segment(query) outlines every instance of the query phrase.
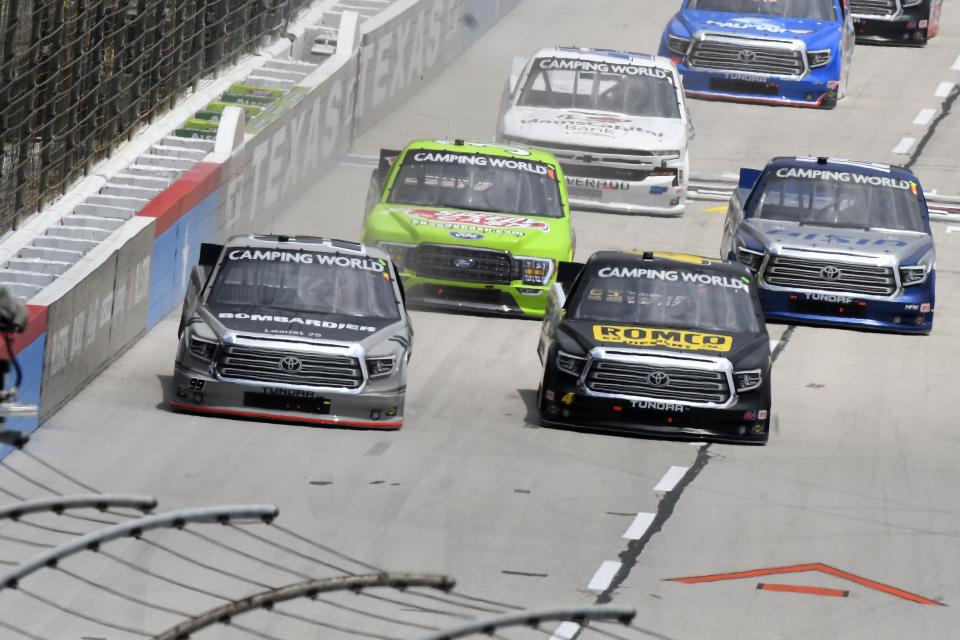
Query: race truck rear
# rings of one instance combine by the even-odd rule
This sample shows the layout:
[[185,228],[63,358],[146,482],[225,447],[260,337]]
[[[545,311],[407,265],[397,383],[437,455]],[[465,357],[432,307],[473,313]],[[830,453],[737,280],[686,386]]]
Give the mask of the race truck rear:
[[419,140],[411,142],[402,152],[382,150],[380,167],[373,172],[368,200],[370,207],[363,228],[363,240],[388,252],[399,269],[410,303],[482,313],[543,317],[548,289],[555,280],[559,262],[573,259],[573,235],[562,170],[553,155],[539,150],[456,140]]
[[846,7],[846,0],[684,0],[680,10],[667,25],[660,44],[660,55],[671,58],[682,75],[687,96],[780,105],[832,108],[845,94],[855,40],[852,19]]
[[744,263],[756,278],[766,318],[782,321],[860,327],[911,333],[929,333],[933,327],[936,275],[936,257],[927,208],[921,187],[914,174],[903,168],[830,158],[774,158],[763,171],[741,169],[740,185],[731,197],[720,254]]
[[592,255],[567,292],[561,282],[552,289],[538,349],[544,372],[537,396],[542,424],[659,435],[765,443],[769,435],[771,420],[770,352],[769,339],[753,280],[744,265],[676,254],[602,252]]
[[678,215],[684,211],[689,173],[689,143],[693,133],[679,77],[670,60],[642,54],[606,50],[557,47],[539,50],[530,60],[516,59],[502,102],[497,137],[506,143],[525,144],[550,150],[563,164],[571,205],[577,208],[626,213]]
[[853,18],[857,41],[922,46],[938,33],[943,0],[849,0],[849,7]]
[[203,245],[200,263],[192,272],[182,314],[171,404],[176,410],[274,421],[398,430],[402,426],[408,361],[412,342],[412,331],[395,269],[384,252],[355,243],[312,237],[264,236],[236,236],[223,245]]

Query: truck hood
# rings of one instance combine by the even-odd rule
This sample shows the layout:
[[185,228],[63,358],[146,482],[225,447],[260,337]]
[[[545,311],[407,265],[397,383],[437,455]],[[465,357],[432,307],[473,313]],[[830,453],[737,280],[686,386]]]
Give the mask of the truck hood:
[[765,333],[743,333],[687,328],[658,327],[614,321],[604,322],[589,320],[568,320],[561,325],[559,330],[574,340],[586,353],[595,347],[605,347],[628,351],[632,350],[657,351],[665,353],[708,356],[726,358],[738,368],[761,366],[769,354],[769,339]]
[[427,243],[466,246],[473,248],[491,248],[505,250],[517,255],[527,255],[535,257],[548,257],[565,260],[569,258],[571,242],[569,224],[566,219],[471,211],[446,208],[437,208],[409,205],[382,205],[371,216],[385,216],[391,219],[394,229],[400,227],[406,237],[392,240],[397,234],[391,233],[391,241],[413,244]]
[[253,309],[248,306],[238,306],[218,304],[207,304],[200,308],[200,316],[221,337],[227,333],[236,333],[248,337],[261,337],[275,340],[285,338],[326,342],[360,343],[401,320],[378,318],[349,316],[334,314],[320,314],[266,307]]
[[677,17],[690,34],[695,34],[700,31],[745,36],[796,39],[807,41],[813,38],[818,38],[817,34],[828,32],[837,29],[837,23],[812,19],[738,14],[727,12],[720,12],[693,10],[688,10],[680,13]]
[[773,220],[750,218],[743,223],[742,230],[768,249],[786,248],[840,254],[889,259],[894,258],[899,262],[933,246],[932,237],[926,234],[880,230],[867,230],[856,228],[844,228],[826,227]]
[[505,115],[502,134],[508,138],[513,137],[539,143],[549,147],[562,147],[570,146],[633,150],[639,149],[662,150],[682,149],[686,147],[686,126],[683,120],[675,118],[637,117],[610,112],[575,109],[562,109],[523,107],[513,107]]

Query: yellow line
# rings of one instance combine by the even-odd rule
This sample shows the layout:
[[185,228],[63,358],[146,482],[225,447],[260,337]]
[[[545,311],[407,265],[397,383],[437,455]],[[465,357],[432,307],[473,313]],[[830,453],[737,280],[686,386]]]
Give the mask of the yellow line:
[[728,209],[727,204],[722,206],[712,207],[705,209],[706,212],[711,213],[726,213]]

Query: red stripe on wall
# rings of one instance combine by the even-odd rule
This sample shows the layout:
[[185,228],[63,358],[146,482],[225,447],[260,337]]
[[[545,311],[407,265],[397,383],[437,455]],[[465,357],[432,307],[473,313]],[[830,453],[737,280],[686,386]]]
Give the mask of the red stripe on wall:
[[[26,330],[22,333],[18,334],[14,334],[12,345],[14,354],[18,354],[33,343],[38,337],[47,331],[47,306],[26,305],[28,316],[28,321]],[[0,359],[6,359],[7,354],[4,350],[0,350]]]
[[220,184],[222,164],[200,162],[149,202],[137,215],[156,218],[155,236],[159,236],[216,189]]

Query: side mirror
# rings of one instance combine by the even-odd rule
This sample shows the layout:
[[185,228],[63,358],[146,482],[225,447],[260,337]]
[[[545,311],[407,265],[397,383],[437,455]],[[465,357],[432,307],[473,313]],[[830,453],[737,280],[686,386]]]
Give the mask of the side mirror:
[[560,288],[564,295],[564,302],[584,267],[584,263],[570,262],[560,262],[558,265],[558,271],[556,283]]
[[743,189],[752,190],[761,176],[762,171],[748,168],[741,168],[738,186],[739,189]]

